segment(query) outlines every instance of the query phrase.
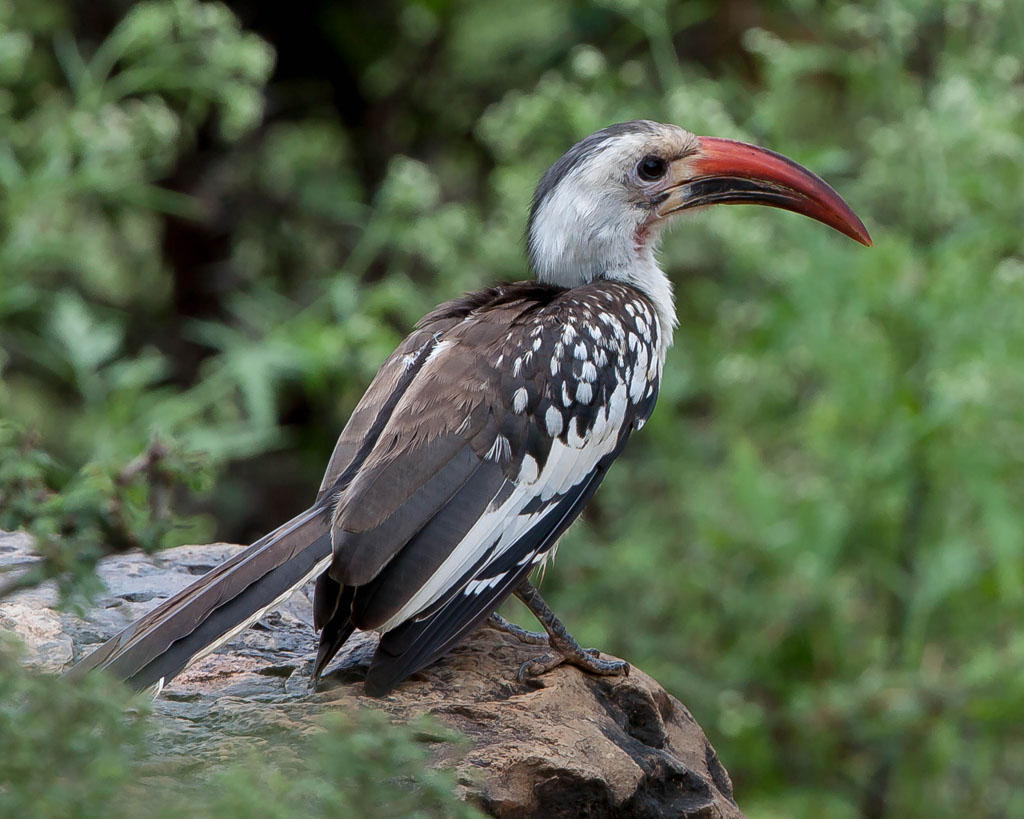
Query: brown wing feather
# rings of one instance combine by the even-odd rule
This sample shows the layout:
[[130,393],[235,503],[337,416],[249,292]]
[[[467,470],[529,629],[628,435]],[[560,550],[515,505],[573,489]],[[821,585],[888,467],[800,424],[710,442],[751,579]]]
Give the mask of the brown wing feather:
[[396,399],[401,398],[419,367],[409,367],[410,357],[423,353],[418,363],[422,364],[443,334],[477,311],[508,307],[514,315],[549,302],[564,291],[560,288],[536,282],[517,282],[483,289],[439,305],[417,323],[416,328],[387,359],[351,415],[337,442],[327,467],[318,495],[318,499],[334,489],[346,471],[359,466],[361,453],[365,458],[365,447],[375,442],[395,407]]
[[[343,585],[362,585],[372,580],[441,508],[471,480],[482,478],[478,473],[499,432],[509,401],[501,392],[501,375],[494,362],[513,322],[530,304],[522,299],[466,315],[450,328],[426,358],[396,404],[351,483],[338,493],[333,523],[335,557],[330,574]],[[505,477],[517,473],[518,464],[509,459],[502,470],[487,478],[496,493]]]
[[394,407],[394,403],[401,395],[413,375],[409,362],[422,364],[435,344],[437,336],[451,324],[452,319],[439,321],[414,332],[407,337],[383,364],[364,395],[353,411],[337,442],[325,472],[318,494],[318,500],[337,488],[338,481],[350,467],[358,466],[359,453],[375,440]]

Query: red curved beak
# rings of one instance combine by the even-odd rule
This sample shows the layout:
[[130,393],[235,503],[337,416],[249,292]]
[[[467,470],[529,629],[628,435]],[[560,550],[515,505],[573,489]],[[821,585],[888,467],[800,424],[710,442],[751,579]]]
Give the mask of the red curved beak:
[[829,226],[866,246],[872,246],[872,241],[863,223],[838,193],[818,176],[786,157],[764,148],[732,140],[710,137],[699,137],[701,147],[699,152],[676,161],[686,165],[674,173],[679,183],[670,190],[658,209],[659,216],[685,209],[715,204],[757,204],[780,208],[805,215]]

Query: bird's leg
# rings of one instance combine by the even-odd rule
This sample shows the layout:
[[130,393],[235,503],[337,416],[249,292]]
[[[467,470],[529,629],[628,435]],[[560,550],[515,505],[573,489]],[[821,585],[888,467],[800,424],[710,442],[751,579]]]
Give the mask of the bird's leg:
[[629,664],[621,660],[600,660],[598,649],[583,649],[544,601],[535,587],[527,579],[516,589],[515,594],[530,610],[548,633],[551,652],[529,660],[520,667],[517,677],[521,683],[527,677],[539,676],[564,663],[570,663],[592,673],[600,675],[629,675]]
[[519,639],[523,643],[535,645],[548,645],[549,641],[547,633],[529,631],[518,625],[510,622],[495,612],[490,617],[488,624],[495,629],[512,635]]

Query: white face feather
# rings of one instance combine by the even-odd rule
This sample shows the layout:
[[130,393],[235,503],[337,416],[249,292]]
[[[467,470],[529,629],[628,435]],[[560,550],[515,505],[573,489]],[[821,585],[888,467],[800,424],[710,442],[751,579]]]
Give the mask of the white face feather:
[[[646,156],[653,154],[670,157],[694,152],[698,138],[676,126],[643,122],[610,128],[604,138],[601,131],[573,148],[548,174],[557,175],[561,163],[569,164],[552,186],[547,178],[541,184],[530,225],[529,244],[530,260],[540,281],[572,288],[600,279],[624,281],[638,288],[653,300],[665,329],[677,326],[671,283],[658,266],[655,256],[662,222],[653,218],[646,189],[636,174],[636,165]],[[672,333],[663,333],[663,343],[670,344]]]

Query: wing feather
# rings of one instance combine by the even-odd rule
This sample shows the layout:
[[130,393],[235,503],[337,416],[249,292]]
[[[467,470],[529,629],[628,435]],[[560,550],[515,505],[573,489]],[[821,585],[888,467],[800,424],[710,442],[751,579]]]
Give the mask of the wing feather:
[[[447,501],[408,544],[378,576],[358,589],[353,607],[353,619],[360,629],[387,628],[387,624],[405,618],[405,612],[415,612],[432,602],[436,595],[444,593],[450,584],[450,572],[441,572],[442,566],[452,558],[452,544],[463,544],[473,529],[486,514],[486,510],[505,482],[500,467],[492,462],[481,462],[472,479]],[[481,544],[473,543],[467,551],[467,560],[477,560]]]
[[[349,502],[362,508],[350,515],[336,515],[334,530],[335,559],[330,570],[333,577],[342,584],[360,586],[369,583],[406,545],[476,474],[482,463],[466,442],[453,439],[445,439],[422,449],[422,457],[413,464],[393,461],[382,470],[383,474]],[[381,522],[375,526],[363,523],[374,516]],[[395,496],[408,495],[395,505]],[[412,491],[407,491],[410,485],[416,486]]]
[[366,678],[366,692],[372,696],[383,694],[411,673],[439,658],[490,615],[511,592],[528,576],[535,566],[537,557],[547,553],[574,520],[600,484],[617,451],[601,463],[569,493],[560,499],[543,519],[524,533],[497,561],[476,574],[497,581],[485,583],[467,594],[468,581],[450,592],[445,603],[425,618],[408,621],[383,635]]
[[331,491],[336,491],[355,475],[377,440],[399,401],[424,365],[445,332],[465,318],[467,307],[461,299],[441,305],[421,320],[414,331],[395,350],[384,363],[351,414],[337,442],[325,472],[318,495],[318,501]]

